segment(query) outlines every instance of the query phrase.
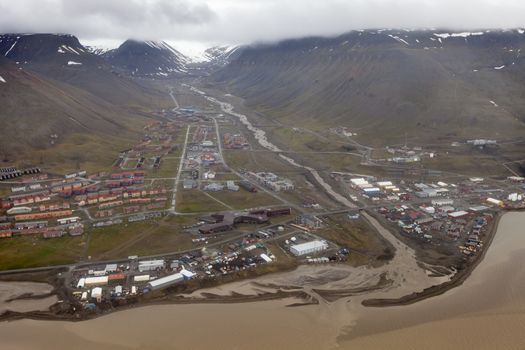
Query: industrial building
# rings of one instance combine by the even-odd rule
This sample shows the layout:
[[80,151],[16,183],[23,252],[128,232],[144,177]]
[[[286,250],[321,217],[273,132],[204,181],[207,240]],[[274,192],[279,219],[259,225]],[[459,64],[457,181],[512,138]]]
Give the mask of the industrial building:
[[138,266],[138,270],[141,272],[149,271],[153,271],[157,269],[164,268],[165,262],[164,260],[149,260],[147,261],[140,261]]
[[300,256],[308,254],[322,251],[328,249],[328,245],[326,241],[319,240],[315,240],[313,241],[295,245],[292,245],[290,248],[291,253],[297,256]]
[[108,284],[109,278],[108,280],[108,276],[98,276],[94,277],[87,277],[84,282],[85,286],[101,285],[105,285]]
[[166,287],[183,281],[184,280],[184,276],[180,273],[176,273],[171,275],[170,275],[157,279],[153,280],[148,283],[148,286],[153,290],[154,290]]

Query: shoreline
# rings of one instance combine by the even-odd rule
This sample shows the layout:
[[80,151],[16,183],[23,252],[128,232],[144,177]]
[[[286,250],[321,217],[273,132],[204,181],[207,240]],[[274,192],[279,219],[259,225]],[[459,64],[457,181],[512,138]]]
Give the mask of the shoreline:
[[[298,301],[287,306],[295,307],[319,304],[319,301],[314,299],[304,291],[286,291],[282,289],[274,293],[266,293],[253,295],[233,294],[228,296],[209,294],[203,298],[187,298],[175,295],[174,291],[168,291],[165,295],[148,300],[144,300],[139,297],[128,304],[111,307],[99,313],[67,313],[52,309],[64,303],[61,302],[52,305],[49,311],[16,312],[8,311],[0,315],[0,322],[5,321],[9,322],[23,319],[77,322],[91,320],[117,312],[143,307],[161,305],[200,304],[231,304],[277,300],[283,300],[289,298],[294,298]],[[410,305],[432,297],[441,295],[454,288],[461,286],[484,258],[486,253],[490,247],[496,234],[502,217],[510,211],[498,212],[487,234],[488,239],[481,253],[474,258],[465,269],[461,270],[454,275],[451,280],[428,288],[420,292],[415,292],[396,299],[365,299],[361,304],[366,307],[384,307]],[[52,294],[60,296],[62,290],[53,284],[54,289]],[[331,290],[328,294],[337,294],[340,290]],[[244,277],[231,282],[239,281],[248,278]],[[193,291],[206,288],[195,288]],[[217,283],[213,285],[221,285],[225,283]],[[259,275],[249,278],[257,278]]]
[[394,299],[383,298],[367,299],[362,302],[362,305],[366,307],[379,307],[400,306],[409,305],[433,297],[441,295],[454,288],[461,286],[483,260],[497,233],[500,221],[503,215],[513,211],[506,211],[502,213],[498,212],[487,234],[488,239],[480,254],[475,257],[468,265],[466,268],[459,271],[453,276],[451,280],[434,286],[429,287],[420,292],[416,292]]

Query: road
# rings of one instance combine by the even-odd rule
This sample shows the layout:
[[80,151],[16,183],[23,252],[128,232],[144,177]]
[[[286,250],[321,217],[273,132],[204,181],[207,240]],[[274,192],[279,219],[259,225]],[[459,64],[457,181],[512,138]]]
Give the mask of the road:
[[178,214],[176,211],[176,197],[179,183],[181,174],[183,169],[185,156],[190,130],[190,126],[188,125],[187,127],[184,144],[182,152],[182,154],[176,176],[174,182],[173,192],[172,205],[170,209],[170,212],[174,214]]
[[[343,205],[350,208],[356,208],[357,206],[345,197],[334,191],[330,185],[326,183],[317,170],[307,166],[297,163],[295,160],[284,155],[282,151],[265,137],[265,133],[261,130],[253,126],[248,120],[246,116],[233,112],[233,106],[224,103],[214,98],[208,98],[208,100],[219,104],[223,112],[237,117],[241,119],[241,122],[246,125],[248,129],[254,133],[254,136],[262,146],[271,151],[278,153],[280,157],[292,165],[309,171],[316,180],[323,188],[327,194]],[[224,163],[224,158],[222,154],[222,146],[220,140],[219,126],[217,121],[214,117],[215,128],[216,127],[219,150]],[[301,212],[305,210],[291,203],[287,202],[287,204],[297,209]],[[239,176],[244,177],[234,170],[230,168],[230,170],[234,172]],[[276,198],[280,198],[273,193],[266,191]]]
[[[226,162],[225,158],[223,154],[222,144],[220,136],[220,129],[216,118],[213,118],[214,123],[216,132],[217,142],[219,153],[223,163],[224,167],[239,177],[253,184],[253,182],[245,176],[229,166]],[[256,183],[254,184],[261,190],[280,201],[288,206],[292,207],[298,211],[303,213],[306,211],[301,207],[282,198],[274,192]]]

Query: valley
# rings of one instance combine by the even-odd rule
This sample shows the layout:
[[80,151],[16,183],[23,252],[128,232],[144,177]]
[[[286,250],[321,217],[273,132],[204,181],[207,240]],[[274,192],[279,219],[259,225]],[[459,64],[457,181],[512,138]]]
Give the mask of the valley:
[[[114,312],[136,313],[139,306],[185,308],[185,304],[262,303],[336,315],[332,323],[322,325],[323,349],[360,337],[366,345],[368,322],[380,324],[380,329],[393,330],[373,317],[382,309],[390,310],[443,297],[465,285],[490,254],[501,220],[525,209],[523,159],[525,126],[521,116],[524,86],[517,68],[524,64],[517,54],[525,42],[519,31],[463,33],[461,37],[426,31],[356,31],[333,38],[310,38],[250,46],[218,54],[209,65],[192,63],[167,43],[129,40],[116,49],[96,55],[68,35],[3,36],[0,46],[1,101],[10,101],[0,113],[6,131],[0,145],[0,281],[46,283],[27,286],[43,293],[20,293],[18,288],[7,289],[1,320],[93,321]],[[45,41],[53,48],[31,53]],[[493,54],[501,44],[506,48],[504,53]]]

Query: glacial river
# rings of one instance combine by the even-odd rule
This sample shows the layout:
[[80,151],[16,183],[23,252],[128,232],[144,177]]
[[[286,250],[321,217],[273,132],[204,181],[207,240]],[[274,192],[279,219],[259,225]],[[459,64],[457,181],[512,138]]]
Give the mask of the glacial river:
[[200,94],[209,101],[218,105],[224,113],[237,117],[240,121],[248,130],[252,132],[254,137],[263,148],[278,153],[280,158],[281,158],[290,164],[295,167],[302,168],[308,170],[325,191],[331,195],[335,200],[344,206],[351,208],[355,208],[357,206],[345,197],[333,190],[333,188],[327,183],[324,180],[316,169],[300,164],[293,159],[281,153],[281,149],[268,140],[265,131],[254,126],[249,120],[246,115],[235,112],[233,105],[227,102],[221,101],[211,96],[206,95],[204,92],[194,87],[190,87],[191,90]]

